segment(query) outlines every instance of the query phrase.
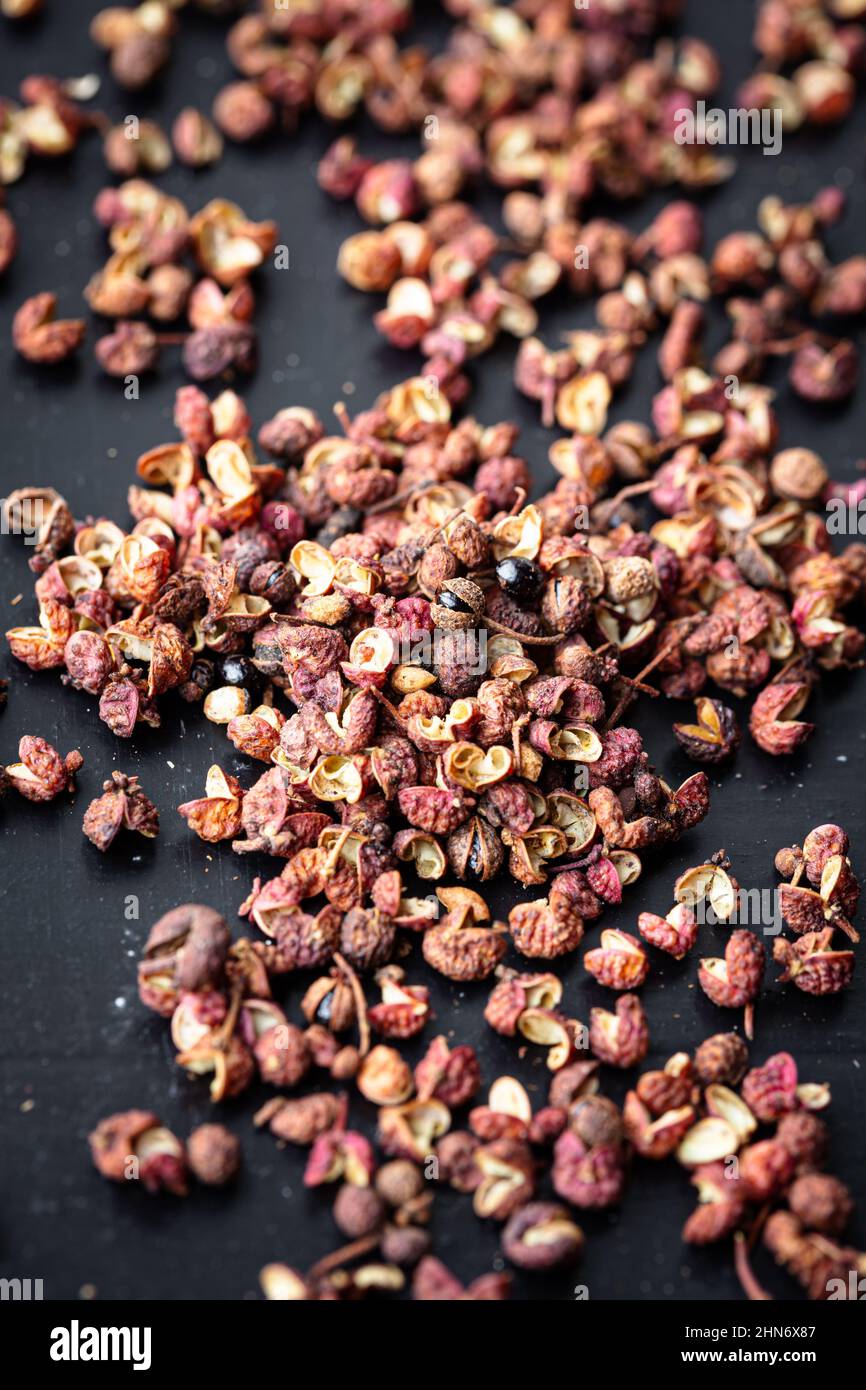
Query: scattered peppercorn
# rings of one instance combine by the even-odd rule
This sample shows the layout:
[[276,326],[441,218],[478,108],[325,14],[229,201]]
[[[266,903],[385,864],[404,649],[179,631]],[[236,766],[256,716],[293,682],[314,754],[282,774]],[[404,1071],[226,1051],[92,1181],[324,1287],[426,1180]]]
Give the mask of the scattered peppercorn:
[[221,1124],[203,1124],[191,1133],[187,1142],[187,1157],[190,1169],[195,1177],[201,1182],[211,1186],[222,1186],[231,1181],[237,1176],[240,1164],[240,1144],[237,1138]]

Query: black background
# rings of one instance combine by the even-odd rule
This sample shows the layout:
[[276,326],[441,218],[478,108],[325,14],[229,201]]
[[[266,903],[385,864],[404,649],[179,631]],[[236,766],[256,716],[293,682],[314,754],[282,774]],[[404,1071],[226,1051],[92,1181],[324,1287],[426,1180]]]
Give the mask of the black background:
[[[135,961],[152,921],[176,902],[200,899],[234,917],[254,875],[279,871],[275,861],[238,860],[226,846],[208,847],[192,836],[174,808],[202,791],[207,767],[217,760],[248,786],[259,774],[198,711],[166,702],[162,729],[121,744],[99,721],[92,698],[62,689],[55,673],[32,675],[3,652],[0,673],[12,679],[8,708],[0,722],[0,756],[11,763],[21,734],[35,733],[86,756],[76,799],[36,807],[13,795],[5,804],[0,945],[3,1165],[0,1191],[2,1275],[43,1279],[48,1298],[249,1298],[258,1296],[257,1270],[277,1258],[304,1269],[339,1243],[326,1189],[307,1193],[301,1183],[304,1155],[252,1130],[249,1117],[264,1097],[259,1087],[219,1113],[243,1139],[245,1169],[235,1190],[162,1199],[102,1182],[91,1167],[84,1137],[102,1115],[131,1106],[153,1107],[181,1135],[213,1114],[205,1089],[176,1068],[167,1027],[136,1000]],[[88,350],[76,366],[38,370],[16,359],[8,342],[11,315],[26,296],[49,287],[59,294],[61,315],[81,313],[81,289],[106,254],[90,205],[106,177],[97,137],[90,137],[67,161],[35,162],[7,198],[22,234],[20,254],[0,286],[0,486],[54,485],[79,517],[104,514],[123,524],[135,459],[145,448],[173,439],[172,403],[183,373],[172,357],[129,403],[119,382],[101,377]],[[311,115],[295,137],[228,151],[219,165],[198,175],[174,166],[158,182],[194,209],[216,195],[233,198],[254,218],[276,217],[291,267],[258,276],[261,366],[242,388],[256,426],[282,405],[307,404],[329,421],[332,402],[343,397],[354,411],[413,369],[416,359],[385,347],[370,322],[375,300],[352,292],[333,273],[337,248],[360,225],[352,207],[333,205],[315,187],[314,164],[335,133]],[[668,910],[674,875],[724,845],[743,886],[771,887],[773,851],[830,818],[852,831],[855,867],[862,867],[863,686],[856,675],[830,679],[811,707],[819,730],[799,755],[774,762],[746,742],[733,769],[713,779],[713,808],[703,826],[655,862],[605,924],[633,930],[639,909]],[[621,1211],[580,1217],[588,1238],[585,1258],[572,1277],[515,1280],[519,1298],[568,1298],[579,1281],[593,1298],[727,1299],[740,1297],[727,1248],[694,1250],[681,1245],[678,1230],[693,1204],[687,1174],[676,1165],[636,1163]],[[0,92],[10,96],[27,72],[104,75],[96,105],[118,119],[130,113],[169,121],[190,100],[206,109],[229,74],[221,24],[185,12],[168,72],[143,99],[119,92],[86,34],[97,0],[47,0],[45,17],[31,25],[0,28]],[[825,1002],[773,985],[769,969],[752,1056],[757,1063],[784,1047],[796,1054],[802,1080],[831,1081],[833,1167],[864,1200],[861,1037],[866,1015],[862,987]],[[753,225],[758,199],[768,191],[802,202],[829,181],[850,192],[849,214],[829,238],[835,260],[864,249],[863,103],[841,131],[792,136],[777,159],[741,149],[736,179],[703,198],[711,242],[731,229]],[[478,1047],[486,1085],[503,1072],[518,1074],[541,1105],[549,1079],[541,1053],[519,1057],[514,1043],[493,1034],[480,1018],[487,987],[459,988],[430,975],[416,950],[409,979],[431,983],[438,1020],[430,1027]],[[695,958],[678,964],[654,952],[650,981],[642,993],[653,1036],[648,1066],[736,1021],[709,1004],[697,987]],[[122,839],[103,857],[80,834],[83,811],[113,767],[137,773],[163,815],[159,840]],[[864,387],[844,410],[817,412],[794,399],[779,371],[780,446],[806,444],[820,451],[834,477],[854,478],[861,449]],[[475,365],[472,410],[483,422],[515,418],[540,491],[550,485],[549,434],[511,384],[512,343],[505,340]],[[443,1191],[432,1218],[436,1252],[466,1280],[497,1261],[497,1230],[474,1219],[465,1199]],[[710,38],[724,58],[724,106],[751,65],[751,3],[712,4],[690,3],[679,31]],[[669,723],[688,714],[684,705],[643,701],[634,718],[662,775],[677,782],[693,770],[674,743]],[[0,544],[0,609],[4,628],[36,620],[26,549],[11,537]],[[631,386],[616,399],[611,419],[644,418],[659,381],[650,347]],[[592,1004],[612,1005],[574,958],[562,968],[567,1012],[586,1021]],[[544,307],[541,333],[552,343],[565,328],[592,325],[592,308],[563,299]],[[415,152],[415,140],[390,140],[361,123],[362,145],[373,153]],[[665,199],[659,195],[615,214],[641,228]],[[794,1286],[759,1255],[760,1276],[779,1297],[792,1296]],[[436,6],[426,6],[420,32],[431,39],[444,27]],[[721,952],[722,932],[704,927],[699,952]],[[608,1073],[604,1089],[621,1099],[628,1078]],[[370,1133],[371,1108],[353,1100],[353,1116]],[[290,1016],[297,1018],[301,981],[285,992]],[[500,916],[515,898],[507,885],[493,895]],[[866,1234],[861,1215],[850,1236],[862,1248]],[[126,918],[128,894],[138,898],[138,920]]]

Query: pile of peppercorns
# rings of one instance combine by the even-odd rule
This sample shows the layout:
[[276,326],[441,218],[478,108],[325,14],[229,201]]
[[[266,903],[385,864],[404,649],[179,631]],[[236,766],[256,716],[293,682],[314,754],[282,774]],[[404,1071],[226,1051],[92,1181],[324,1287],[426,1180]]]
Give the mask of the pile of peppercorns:
[[[579,1067],[580,1090],[593,1087],[596,1064],[579,1060],[588,1047],[606,1064],[635,1065],[649,1047],[646,1021],[636,994],[650,967],[641,943],[627,933],[607,930],[583,962],[596,979],[622,993],[614,1013],[594,1009],[589,1030],[560,1010],[561,984],[553,974],[524,975],[502,968],[509,941],[527,959],[547,961],[576,951],[589,924],[639,876],[643,851],[676,838],[707,813],[709,785],[701,772],[673,791],[653,772],[637,731],[618,722],[654,664],[631,676],[598,617],[639,602],[645,615],[676,601],[683,570],[675,551],[624,524],[604,530],[604,508],[584,535],[551,496],[526,504],[527,465],[512,453],[516,430],[452,421],[447,386],[432,398],[417,378],[400,384],[330,438],[312,411],[289,407],[263,426],[258,440],[272,461],[258,462],[243,401],[228,390],[212,402],[195,386],[179,391],[175,415],[183,439],[144,454],[129,502],[137,523],[129,534],[105,519],[77,526],[62,499],[35,489],[12,500],[23,508],[38,496],[45,507],[34,556],[41,623],[9,633],[12,651],[34,669],[65,668],[67,682],[98,698],[101,717],[120,737],[160,718],[156,700],[173,689],[224,726],[234,747],[268,767],[250,789],[215,764],[202,797],[179,808],[201,838],[286,861],[278,877],[256,882],[242,907],[267,940],[231,939],[223,920],[204,908],[179,909],[154,927],[140,968],[142,999],[170,1021],[180,1066],[210,1079],[213,1099],[229,1098],[259,1079],[292,1089],[318,1068],[380,1106],[379,1143],[386,1155],[419,1163],[437,1153],[447,1180],[471,1192],[477,1213],[508,1222],[509,1259],[548,1238],[523,1231],[550,1225],[556,1261],[574,1258],[583,1240],[561,1208],[533,1207],[538,1160],[533,1145],[552,1144],[555,1193],[580,1207],[619,1200],[629,1149],[670,1152],[638,1096],[618,1137],[591,1142],[568,1122],[570,1102],[533,1116],[509,1080],[455,1132],[451,1110],[471,1101],[481,1080],[472,1047],[436,1040],[414,1075],[393,1043],[415,1035],[430,1017],[428,994],[396,962],[416,932],[427,964],[454,981],[480,981],[499,973],[486,1015],[496,1029],[543,1047],[557,1076]],[[328,1100],[266,1106],[265,1119],[279,1138],[313,1110],[308,1184],[341,1180],[366,1189],[376,1168],[373,1148]],[[733,932],[723,961],[704,961],[700,982],[716,1003],[749,1009],[760,983],[764,948],[749,932]],[[86,817],[85,832],[103,849],[122,826],[153,835],[159,822],[135,780],[116,773]],[[549,885],[546,896],[514,906],[507,925],[491,921],[485,900],[464,883],[489,880],[506,864],[524,886]],[[307,1027],[294,1025],[272,997],[274,981],[298,970],[322,971],[302,1002]],[[688,922],[642,915],[642,935],[664,949],[668,926],[681,955]],[[721,860],[696,871],[714,906],[736,894]],[[835,918],[834,900],[851,896],[841,833],[826,840],[842,863],[821,903]],[[308,1296],[338,1296],[329,1268],[302,1281]],[[692,1102],[673,1129],[678,1144],[694,1144]],[[368,1009],[360,976],[373,971],[383,1002]],[[692,870],[678,887],[679,907],[698,901]],[[426,1242],[413,1236],[402,1259],[414,1264]],[[176,1178],[177,1140],[167,1150]]]
[[[9,500],[11,510],[41,507],[42,527],[33,553],[40,624],[10,629],[9,646],[32,669],[65,668],[65,681],[99,698],[100,717],[122,738],[140,722],[159,723],[158,697],[173,689],[223,725],[236,749],[272,767],[246,795],[215,770],[213,790],[184,810],[203,839],[234,839],[239,852],[267,848],[285,858],[316,845],[334,805],[349,828],[387,819],[392,804],[408,824],[395,845],[398,858],[438,881],[448,865],[458,877],[486,881],[504,864],[525,885],[545,883],[545,861],[564,858],[608,902],[641,871],[637,851],[672,840],[704,816],[709,802],[706,777],[698,773],[674,791],[652,773],[639,733],[619,722],[632,697],[652,689],[643,679],[667,651],[651,655],[642,672],[627,675],[603,627],[612,612],[666,613],[677,594],[678,561],[663,545],[638,546],[631,527],[569,537],[572,519],[550,498],[526,505],[527,464],[510,452],[517,431],[507,423],[485,429],[469,418],[454,425],[446,389],[432,402],[415,379],[398,385],[353,421],[343,414],[344,435],[327,437],[316,415],[299,407],[281,411],[259,434],[272,462],[258,462],[243,401],[227,390],[213,402],[192,386],[178,392],[176,416],[184,440],[150,450],[137,463],[144,486],[131,489],[132,532],[102,518],[77,527],[63,499],[45,489],[22,489]],[[305,816],[303,838],[293,840],[282,823],[291,815]],[[351,838],[338,853],[348,865],[357,846]],[[280,710],[277,693],[288,695],[296,712]]]

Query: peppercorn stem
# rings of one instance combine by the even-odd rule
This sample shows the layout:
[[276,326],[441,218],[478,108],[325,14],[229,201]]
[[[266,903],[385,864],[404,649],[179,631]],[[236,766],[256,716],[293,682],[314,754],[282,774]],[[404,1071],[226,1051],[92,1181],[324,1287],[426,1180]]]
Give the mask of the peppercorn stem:
[[512,747],[516,772],[519,777],[522,768],[521,743],[520,735],[521,729],[527,725],[530,718],[529,714],[525,712],[518,717],[514,722],[512,726]]
[[744,1014],[744,1032],[747,1039],[751,1042],[754,1038],[754,1003],[751,1001],[745,1005]]
[[232,1036],[238,1019],[243,992],[243,982],[234,982],[231,989],[230,1001],[225,1019],[218,1029],[216,1029],[210,1040],[210,1044],[214,1051],[225,1051]]
[[375,697],[383,706],[388,712],[402,731],[406,732],[408,727],[406,719],[405,721],[395,707],[382,693],[376,686],[370,686]]
[[323,866],[323,876],[327,878],[334,872],[338,860],[342,852],[343,847],[347,841],[351,833],[351,828],[346,827],[337,837],[333,847],[327,857]]
[[355,1002],[359,1036],[359,1053],[361,1057],[366,1056],[370,1046],[370,1034],[366,1000],[361,984],[356,973],[342,955],[338,952],[334,952],[333,959],[346,978],[353,995]]
[[[778,527],[780,518],[777,513],[753,524],[749,529],[749,533],[752,537],[761,535],[765,530],[772,530]],[[796,514],[798,518],[802,515],[798,507],[792,509],[792,515]]]
[[347,436],[352,422],[346,406],[343,401],[337,401],[333,406],[333,412]]
[[431,545],[445,529],[465,510],[464,506],[460,506],[452,511],[436,529],[432,533],[426,540],[426,545]]
[[663,647],[638,673],[632,680],[632,684],[639,684],[649,674],[676,649],[682,639],[678,636]]
[[773,1301],[772,1296],[765,1291],[758,1281],[752,1270],[749,1258],[749,1249],[746,1237],[742,1231],[736,1231],[734,1238],[734,1257],[735,1269],[740,1283],[749,1301]]
[[395,507],[401,506],[412,494],[409,490],[402,493],[398,493],[371,506],[365,509],[364,516],[373,516],[389,510]]
[[[788,339],[771,340],[761,345],[762,350],[771,355],[784,356],[796,351],[801,347],[816,340],[816,334],[811,330],[805,330]],[[827,342],[836,340],[828,340],[825,335],[820,335]]]
[[336,1268],[372,1251],[379,1243],[380,1235],[375,1233],[350,1243],[324,1257],[311,1268],[308,1274],[309,1279],[315,1281]]
[[830,921],[833,926],[840,930],[855,944],[860,941],[860,935],[859,933],[841,911],[837,914],[831,913]]
[[631,497],[645,494],[651,491],[656,485],[656,479],[650,479],[645,481],[633,483],[625,486],[610,498],[606,500],[606,504],[612,508]]
[[301,625],[308,625],[328,627],[330,625],[306,615],[300,614],[281,613],[272,615],[276,621],[280,622],[295,623]]
[[622,716],[639,693],[649,694],[652,698],[657,698],[659,693],[656,689],[644,683],[642,677],[651,672],[669,653],[679,643],[673,643],[665,648],[635,677],[628,677],[620,673],[618,678],[625,683],[627,687],[625,691],[620,697],[613,711],[603,727],[603,732],[608,732],[617,724]]
[[434,1198],[433,1192],[424,1192],[415,1197],[408,1200],[394,1213],[394,1224],[399,1227],[425,1224],[429,1221],[430,1213]]
[[[648,675],[677,648],[682,640],[682,633],[678,635],[658,651],[650,661],[633,678],[621,675],[621,679],[628,682],[631,688],[620,701],[603,728],[606,733],[612,727],[639,692],[651,694],[653,698],[657,697],[659,692],[643,683],[644,678]],[[687,619],[686,627],[694,627],[698,619]]]
[[485,614],[482,619],[485,625],[504,635],[514,637],[523,644],[545,646],[554,645],[565,638],[567,634],[563,633],[557,633],[550,636],[533,636],[521,633],[496,621],[496,620]]

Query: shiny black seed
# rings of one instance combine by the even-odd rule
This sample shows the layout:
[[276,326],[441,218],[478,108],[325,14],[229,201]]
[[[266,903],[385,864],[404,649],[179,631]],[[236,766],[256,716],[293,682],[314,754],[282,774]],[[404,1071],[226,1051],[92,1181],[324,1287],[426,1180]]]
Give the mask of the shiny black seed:
[[261,675],[251,660],[243,656],[232,654],[221,657],[217,663],[217,673],[219,685],[224,686],[245,687],[251,691],[258,689],[262,679]]
[[481,842],[479,837],[476,834],[473,838],[471,850],[466,865],[467,872],[474,878],[479,878],[483,876],[484,866],[484,862]]
[[471,614],[475,612],[474,608],[465,600],[461,598],[452,591],[443,589],[439,594],[436,601],[440,606],[450,611]]
[[496,578],[501,589],[511,598],[518,602],[529,602],[537,597],[544,583],[544,577],[540,569],[528,559],[516,557],[506,557],[496,565]]

